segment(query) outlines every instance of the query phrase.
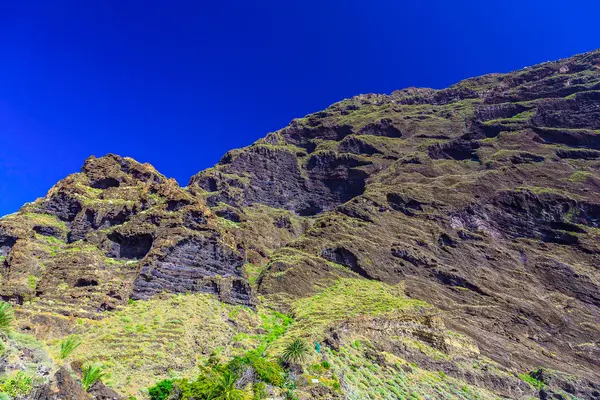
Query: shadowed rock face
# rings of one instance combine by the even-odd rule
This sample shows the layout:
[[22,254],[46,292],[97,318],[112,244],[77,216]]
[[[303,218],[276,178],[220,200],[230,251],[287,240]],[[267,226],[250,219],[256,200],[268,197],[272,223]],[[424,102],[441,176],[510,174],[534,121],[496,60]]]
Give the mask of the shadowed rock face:
[[[97,317],[104,311],[115,309],[130,299],[146,299],[161,293],[210,293],[228,303],[256,306],[258,294],[284,308],[280,300],[307,297],[345,277],[405,284],[407,295],[433,304],[439,311],[439,323],[468,337],[481,352],[517,375],[543,365],[563,373],[539,372],[546,385],[537,395],[542,399],[568,392],[581,398],[597,398],[600,375],[600,269],[600,50],[506,74],[492,74],[466,80],[443,90],[409,88],[386,95],[360,95],[299,119],[245,148],[229,151],[216,166],[193,176],[185,189],[147,165],[113,155],[88,159],[80,173],[69,176],[52,188],[47,196],[0,220],[1,298],[23,303],[37,297],[37,307],[65,315]],[[418,361],[432,371],[440,371],[507,397],[527,395],[531,389],[522,382],[484,370],[474,373],[459,362],[425,359],[386,339],[395,327],[386,319],[345,322],[331,331],[331,347],[356,330],[374,339],[375,350]],[[428,326],[414,334],[421,340],[438,340]],[[261,270],[251,285],[246,266]],[[41,278],[34,288],[27,282],[30,275]],[[397,329],[415,330],[400,324]]]
[[168,250],[167,254],[156,259],[143,266],[140,274],[134,283],[133,299],[146,299],[165,290],[172,293],[211,293],[217,295],[224,301],[249,305],[252,304],[251,291],[249,284],[244,279],[242,268],[244,260],[238,253],[222,246],[219,242],[221,238],[214,236],[206,238],[199,236],[181,241]]
[[[196,186],[214,194],[209,197],[209,204],[215,205],[221,202],[234,206],[241,207],[259,203],[273,207],[291,210],[303,216],[314,215],[332,208],[364,192],[365,180],[368,175],[361,167],[367,166],[371,163],[347,154],[342,155],[332,152],[321,152],[310,155],[305,164],[299,164],[298,156],[286,148],[280,149],[257,144],[247,151],[228,157],[222,168],[223,172],[213,176],[202,172],[190,180],[190,186]],[[232,188],[241,189],[241,193],[231,193]],[[243,178],[229,178],[232,174],[243,176]]]

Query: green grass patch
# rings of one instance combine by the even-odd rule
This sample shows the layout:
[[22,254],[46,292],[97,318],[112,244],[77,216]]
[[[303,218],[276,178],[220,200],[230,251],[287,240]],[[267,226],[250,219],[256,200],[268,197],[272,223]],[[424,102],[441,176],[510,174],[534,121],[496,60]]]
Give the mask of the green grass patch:
[[297,300],[292,306],[295,322],[289,329],[283,341],[288,342],[298,338],[306,338],[312,341],[321,339],[327,328],[340,322],[360,315],[381,316],[399,313],[421,313],[429,310],[430,306],[422,301],[410,299],[405,296],[401,286],[393,286],[380,282],[361,279],[346,278],[340,280],[335,284],[317,295],[307,298]]
[[519,376],[522,380],[530,385],[535,388],[539,390],[543,389],[545,387],[545,383],[532,376],[531,373],[527,373],[529,374],[519,374]]

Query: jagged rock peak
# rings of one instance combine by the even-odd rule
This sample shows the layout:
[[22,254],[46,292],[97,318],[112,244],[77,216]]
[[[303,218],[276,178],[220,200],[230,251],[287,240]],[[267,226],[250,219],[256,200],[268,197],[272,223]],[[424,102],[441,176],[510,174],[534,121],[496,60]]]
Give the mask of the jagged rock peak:
[[90,178],[90,187],[101,189],[106,189],[110,187],[117,187],[122,184],[130,185],[138,181],[145,182],[151,181],[157,183],[164,183],[167,179],[154,168],[151,164],[147,163],[142,164],[131,158],[127,157],[123,157],[113,154],[108,154],[99,158],[92,156],[86,159],[81,171]]

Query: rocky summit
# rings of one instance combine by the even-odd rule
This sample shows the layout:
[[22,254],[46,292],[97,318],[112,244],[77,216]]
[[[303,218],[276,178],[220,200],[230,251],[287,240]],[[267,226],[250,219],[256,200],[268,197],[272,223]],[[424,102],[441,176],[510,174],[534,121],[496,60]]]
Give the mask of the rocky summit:
[[443,90],[409,88],[386,95],[359,95],[297,120],[245,148],[229,151],[216,166],[197,173],[184,188],[146,164],[112,154],[87,158],[80,172],[62,179],[43,197],[0,219],[0,399],[365,399],[600,399],[600,50],[511,72],[468,79]]

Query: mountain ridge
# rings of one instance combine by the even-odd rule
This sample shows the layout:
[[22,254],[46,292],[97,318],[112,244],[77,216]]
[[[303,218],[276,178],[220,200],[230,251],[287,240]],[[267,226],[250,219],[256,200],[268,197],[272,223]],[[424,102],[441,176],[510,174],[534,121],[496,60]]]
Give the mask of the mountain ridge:
[[[326,344],[328,357],[337,360],[336,375],[346,376],[341,393],[332,386],[301,384],[300,394],[312,397],[396,398],[391,392],[379,397],[350,379],[357,371],[345,369],[350,357],[373,358],[380,378],[389,375],[398,359],[425,375],[434,370],[480,390],[478,397],[527,398],[533,395],[592,399],[600,393],[600,326],[600,274],[596,266],[600,258],[600,49],[558,61],[545,63],[505,74],[491,74],[464,80],[445,89],[408,88],[385,95],[358,95],[301,118],[243,148],[231,150],[214,166],[195,174],[184,189],[149,165],[111,154],[87,159],[81,171],[58,182],[47,195],[0,219],[0,256],[3,277],[0,296],[17,306],[19,328],[51,343],[71,333],[94,336],[72,319],[105,320],[115,313],[129,313],[130,302],[168,301],[169,295],[212,295],[225,305],[249,307],[244,322],[226,322],[255,333],[259,312],[286,312],[295,319],[274,349],[294,335]],[[357,310],[371,298],[355,299],[361,293],[382,293],[390,301],[346,315],[342,310],[322,312],[331,320],[325,324],[305,310],[322,307],[315,299],[323,297]],[[544,385],[534,391],[517,374],[527,372]],[[139,388],[120,380],[115,387],[140,395]],[[369,343],[372,354],[351,346],[356,339]],[[484,372],[472,366],[483,362],[491,366]],[[159,378],[161,365],[157,362],[151,375]],[[437,388],[427,395],[444,399]],[[536,370],[541,366],[568,374]],[[439,385],[424,379],[422,387]],[[118,358],[121,367],[130,361]]]

